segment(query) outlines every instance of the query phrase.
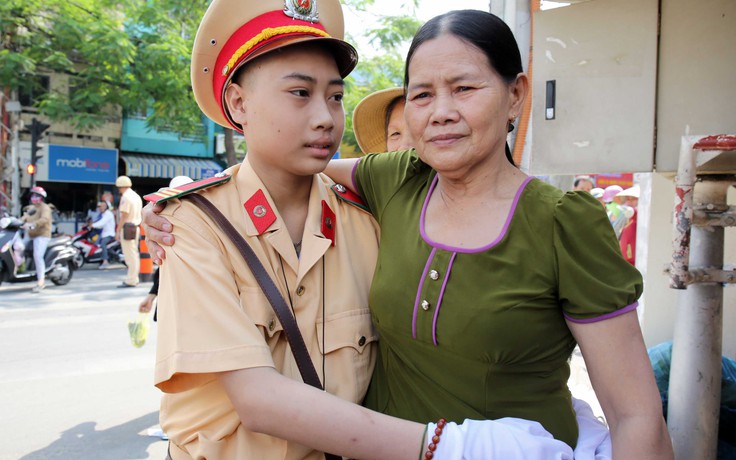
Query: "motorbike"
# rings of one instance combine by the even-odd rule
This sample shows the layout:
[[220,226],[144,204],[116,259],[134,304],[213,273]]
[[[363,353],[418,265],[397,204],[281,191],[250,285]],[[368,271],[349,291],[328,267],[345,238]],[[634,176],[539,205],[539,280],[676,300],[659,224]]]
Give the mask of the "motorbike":
[[[78,250],[75,256],[74,261],[77,268],[81,268],[86,263],[102,263],[102,248],[97,243],[100,239],[93,228],[89,226],[83,226],[72,238],[72,245]],[[124,256],[119,242],[113,239],[107,243],[108,259],[109,263],[124,263]]]
[[[13,253],[13,245],[17,240],[22,239],[22,228],[23,223],[20,219],[10,216],[0,218],[0,282],[18,283],[23,282],[35,282],[37,278],[33,256],[33,244],[28,244],[23,254],[25,270],[18,270]],[[50,239],[44,258],[46,263],[46,277],[56,285],[66,285],[71,279],[75,269],[74,258],[77,253],[76,249],[72,246],[71,239],[68,235],[62,235]]]

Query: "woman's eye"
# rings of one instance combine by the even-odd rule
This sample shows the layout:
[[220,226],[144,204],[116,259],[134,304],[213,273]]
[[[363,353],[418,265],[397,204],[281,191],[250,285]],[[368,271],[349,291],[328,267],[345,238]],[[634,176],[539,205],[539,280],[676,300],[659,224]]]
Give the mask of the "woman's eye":
[[389,138],[395,138],[400,136],[402,134],[399,132],[393,132],[389,134]]
[[293,95],[301,97],[307,97],[309,96],[309,92],[305,89],[295,89],[297,90],[292,90],[290,91]]
[[420,92],[422,93],[418,93],[410,97],[411,100],[423,99],[429,97],[429,93],[427,92]]
[[459,87],[458,88],[458,92],[462,92],[472,90],[472,87],[466,86],[461,86]]
[[333,95],[333,99],[337,102],[341,102],[343,100],[344,96],[341,92],[340,94]]

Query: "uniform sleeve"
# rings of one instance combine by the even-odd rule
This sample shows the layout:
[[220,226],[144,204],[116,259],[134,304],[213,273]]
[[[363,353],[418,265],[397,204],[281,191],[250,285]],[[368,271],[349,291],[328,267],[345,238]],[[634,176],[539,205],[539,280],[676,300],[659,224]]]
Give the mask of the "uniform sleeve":
[[[173,225],[176,244],[167,250],[167,259],[160,269],[157,356],[155,370],[155,385],[165,392],[181,392],[215,379],[215,373],[253,367],[274,367],[268,346],[258,328],[242,307],[240,290],[224,247],[205,219],[196,215],[190,202],[168,214],[171,203],[164,212]],[[230,257],[240,257],[237,253]]]
[[363,199],[371,212],[380,224],[381,212],[394,194],[406,180],[416,174],[421,164],[414,150],[405,150],[407,151],[366,155],[360,159],[353,172],[353,181],[356,189]]
[[558,201],[555,211],[555,227],[554,244],[557,261],[558,291],[559,300],[566,318],[574,322],[582,323],[599,321],[625,313],[636,308],[643,288],[642,278],[637,269],[627,262],[623,257],[612,227],[603,208],[598,201],[586,193],[578,192],[568,192]]
[[119,205],[119,212],[124,213],[130,213],[131,211],[131,204],[129,200],[124,196],[122,196]]

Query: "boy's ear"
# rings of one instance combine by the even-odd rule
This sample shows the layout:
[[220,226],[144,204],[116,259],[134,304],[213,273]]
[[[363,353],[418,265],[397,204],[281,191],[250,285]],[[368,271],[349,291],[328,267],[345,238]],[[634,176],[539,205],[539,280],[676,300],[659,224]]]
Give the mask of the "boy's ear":
[[225,92],[225,102],[227,106],[227,109],[230,115],[235,122],[242,126],[245,124],[245,115],[246,109],[245,104],[244,89],[238,83],[231,83],[227,88]]

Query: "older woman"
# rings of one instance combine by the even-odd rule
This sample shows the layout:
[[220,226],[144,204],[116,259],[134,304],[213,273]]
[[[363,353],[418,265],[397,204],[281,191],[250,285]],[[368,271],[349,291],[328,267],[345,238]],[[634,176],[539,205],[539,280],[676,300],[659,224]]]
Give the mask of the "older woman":
[[639,273],[621,257],[615,236],[599,204],[586,193],[565,193],[523,174],[511,163],[505,135],[520,112],[528,86],[512,34],[495,16],[475,11],[456,11],[433,19],[423,26],[412,42],[406,64],[406,120],[417,151],[371,156],[326,171],[339,182],[351,168],[355,185],[382,228],[378,265],[371,290],[371,313],[381,336],[379,361],[367,399],[367,406],[403,418],[421,420],[441,414],[449,419],[511,416],[540,421],[554,436],[574,446],[578,434],[566,383],[569,373],[567,359],[577,342],[581,347],[591,379],[611,429],[615,459],[673,458],[660,401],[635,312],[642,285]]
[[[510,30],[496,16],[478,11],[456,11],[432,19],[419,30],[407,57],[405,118],[416,149],[338,162],[327,171],[340,182],[350,179],[381,226],[381,245],[370,297],[373,320],[381,335],[379,359],[365,405],[396,417],[424,422],[442,417],[452,421],[513,417],[537,421],[557,439],[575,447],[579,429],[566,383],[569,373],[567,360],[576,344],[580,345],[596,392],[612,430],[615,459],[670,459],[672,452],[661,411],[661,406],[635,312],[642,285],[639,273],[623,260],[606,215],[591,196],[581,193],[565,193],[523,174],[512,164],[505,137],[527,94],[528,80],[522,71],[518,49]],[[444,434],[437,453],[457,439],[455,430]],[[149,212],[148,223],[160,225]],[[548,458],[529,452],[527,458]]]

